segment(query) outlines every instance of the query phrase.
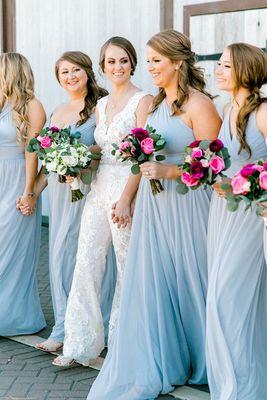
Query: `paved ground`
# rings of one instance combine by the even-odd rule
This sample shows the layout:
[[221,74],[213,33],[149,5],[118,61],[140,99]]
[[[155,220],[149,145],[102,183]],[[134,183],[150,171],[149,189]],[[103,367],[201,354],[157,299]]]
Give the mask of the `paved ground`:
[[[33,347],[16,342],[16,341],[0,337],[0,400],[73,400],[77,399],[82,400],[86,399],[89,389],[98,373],[97,369],[89,368],[85,368],[78,365],[72,367],[68,369],[63,369],[50,365],[54,356],[37,350]],[[42,305],[45,315],[47,321],[48,327],[38,334],[43,337],[48,337],[53,323],[53,313],[50,292],[48,274],[48,228],[43,228],[41,255],[38,272],[38,279]],[[195,400],[208,399],[207,393],[198,391],[188,388],[182,388],[178,398]],[[38,338],[34,336],[28,337],[26,339],[28,344],[36,342]],[[172,400],[173,396],[160,396],[158,400]],[[185,398],[185,392],[189,394]]]

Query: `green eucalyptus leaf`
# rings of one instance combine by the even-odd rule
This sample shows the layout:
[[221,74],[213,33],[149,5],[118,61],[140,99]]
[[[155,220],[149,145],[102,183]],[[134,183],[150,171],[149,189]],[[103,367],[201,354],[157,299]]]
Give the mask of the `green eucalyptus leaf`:
[[189,189],[188,188],[185,184],[179,183],[178,183],[176,187],[176,189],[177,193],[183,195],[187,193],[188,193]]
[[140,168],[138,164],[133,164],[131,168],[131,172],[135,175],[139,174],[140,170]]

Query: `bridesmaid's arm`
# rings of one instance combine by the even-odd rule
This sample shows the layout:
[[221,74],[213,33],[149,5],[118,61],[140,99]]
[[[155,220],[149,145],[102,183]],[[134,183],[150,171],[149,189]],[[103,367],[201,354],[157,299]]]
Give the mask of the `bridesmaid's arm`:
[[[36,154],[25,151],[26,178],[24,191],[22,196],[20,200],[21,205],[28,206],[32,212],[35,206],[36,198],[34,192],[34,186],[37,173],[38,165],[38,160]],[[26,145],[29,143],[30,139],[34,137],[37,132],[40,132],[45,123],[46,116],[42,105],[38,100],[34,99],[29,104],[29,126],[27,132]]]
[[[201,93],[197,93],[191,97],[191,98],[187,108],[187,115],[196,140],[213,140],[217,138],[222,122],[214,104],[211,99]],[[173,164],[167,164],[156,162],[148,162],[141,165],[141,172],[147,179],[163,179],[176,180],[181,174],[181,168]]]

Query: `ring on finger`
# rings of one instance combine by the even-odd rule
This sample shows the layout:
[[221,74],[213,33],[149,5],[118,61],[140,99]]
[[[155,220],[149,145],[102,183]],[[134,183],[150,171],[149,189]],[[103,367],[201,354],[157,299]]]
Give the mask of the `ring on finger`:
[[146,175],[149,176],[150,174],[150,172],[148,171],[146,171]]

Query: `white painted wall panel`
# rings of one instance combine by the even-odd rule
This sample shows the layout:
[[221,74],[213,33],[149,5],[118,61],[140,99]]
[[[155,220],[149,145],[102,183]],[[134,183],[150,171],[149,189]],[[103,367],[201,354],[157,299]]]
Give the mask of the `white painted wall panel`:
[[[31,63],[36,79],[36,93],[44,105],[48,115],[59,104],[64,101],[65,95],[58,84],[54,76],[54,65],[56,60],[64,51],[73,50],[80,50],[89,54],[94,63],[95,71],[98,71],[98,58],[101,45],[112,36],[118,35],[127,37],[134,45],[138,53],[139,63],[134,78],[135,83],[145,90],[152,90],[152,81],[146,70],[145,44],[148,39],[159,30],[160,18],[159,0],[20,0],[16,0],[17,50],[26,56]],[[47,215],[47,201],[45,197],[43,212]],[[104,85],[105,79],[99,78]]]

